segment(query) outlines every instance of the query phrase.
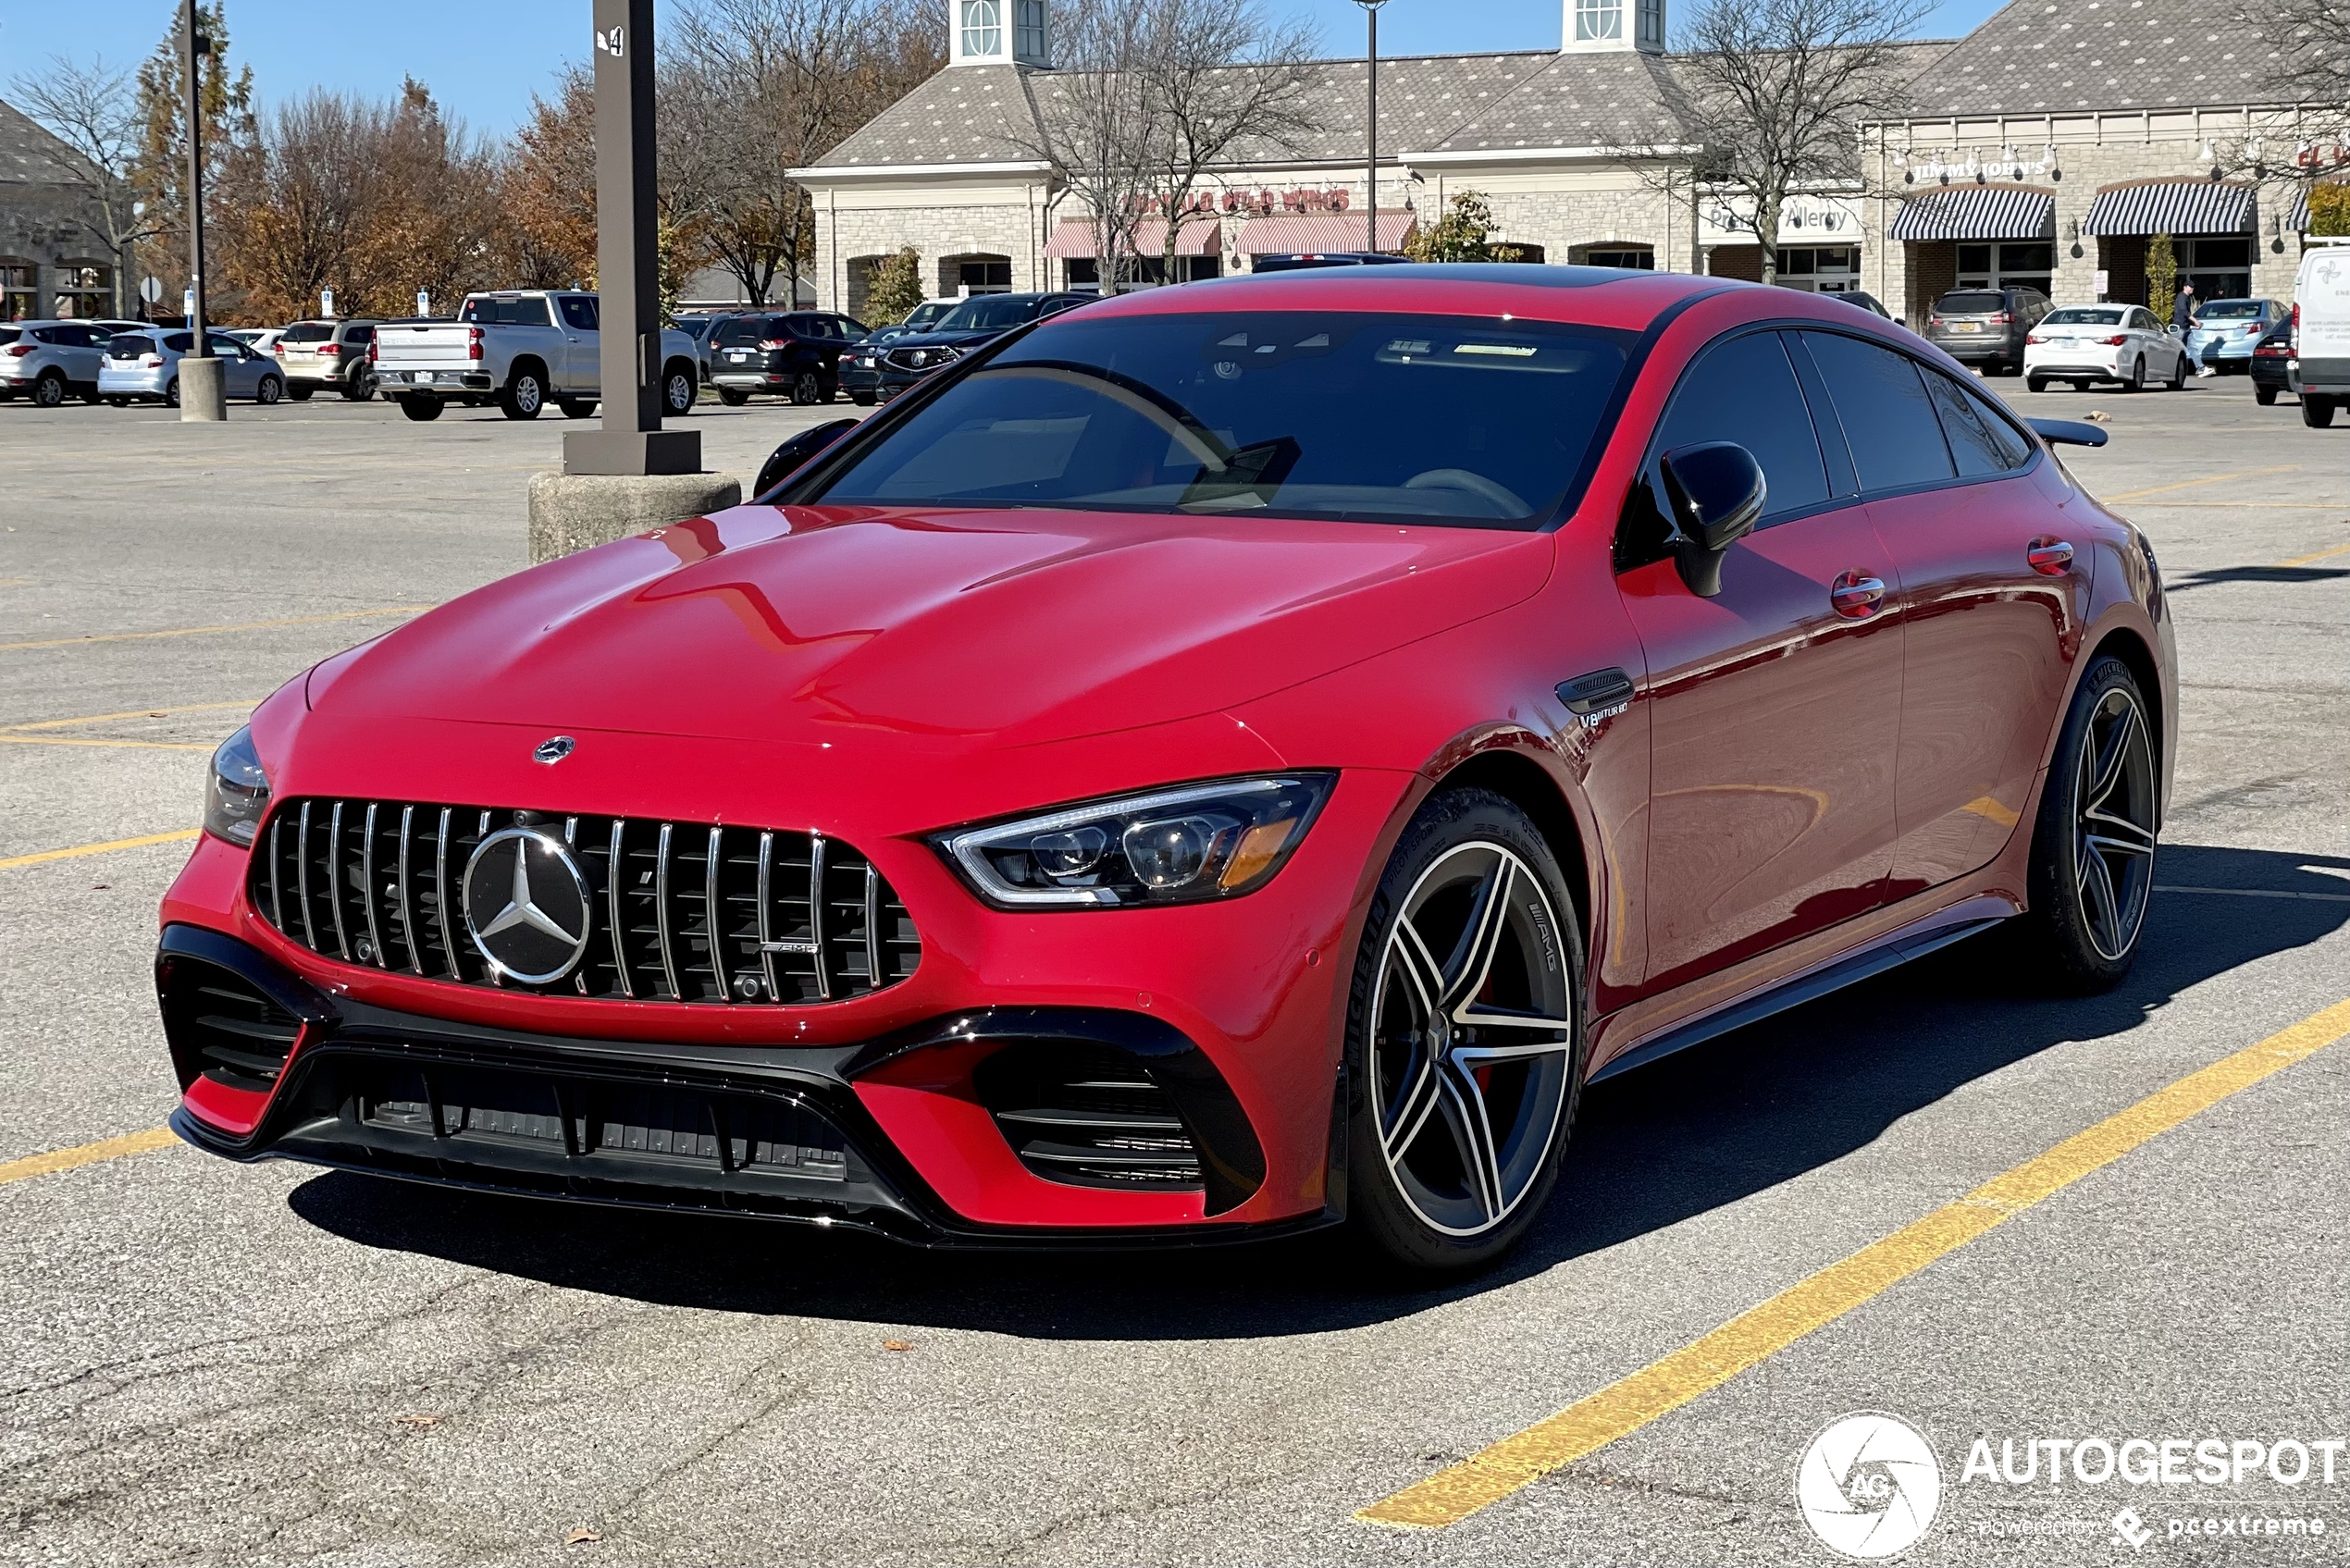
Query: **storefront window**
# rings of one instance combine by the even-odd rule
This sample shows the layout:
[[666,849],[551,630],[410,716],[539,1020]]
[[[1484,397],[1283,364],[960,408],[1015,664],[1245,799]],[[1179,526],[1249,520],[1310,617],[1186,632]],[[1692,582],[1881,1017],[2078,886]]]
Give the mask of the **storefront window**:
[[1962,242],[1957,245],[1957,274],[1954,287],[1963,289],[2030,288],[2046,294],[2051,290],[2056,251],[2052,241],[2024,241],[2021,242]]
[[35,270],[32,264],[0,260],[0,320],[20,320],[33,318],[39,315],[35,283]]
[[110,268],[100,265],[71,263],[59,270],[54,289],[56,315],[62,318],[85,319],[106,315],[109,305],[112,276]]
[[1859,288],[1859,247],[1847,246],[1808,247],[1782,247],[1777,253],[1777,281],[1780,285],[1804,291],[1843,293]]
[[2251,241],[2246,236],[2183,239],[2174,242],[2181,281],[2192,285],[2198,299],[2203,301],[2248,297],[2251,292]]

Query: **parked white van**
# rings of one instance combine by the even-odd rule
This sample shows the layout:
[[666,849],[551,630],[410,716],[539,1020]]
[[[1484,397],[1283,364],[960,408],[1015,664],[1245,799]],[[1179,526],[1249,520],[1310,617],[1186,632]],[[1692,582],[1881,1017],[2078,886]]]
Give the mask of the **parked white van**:
[[2331,426],[2336,407],[2350,403],[2350,238],[2311,238],[2300,263],[2295,288],[2292,364],[2288,368],[2288,385],[2300,395],[2305,424],[2315,428]]

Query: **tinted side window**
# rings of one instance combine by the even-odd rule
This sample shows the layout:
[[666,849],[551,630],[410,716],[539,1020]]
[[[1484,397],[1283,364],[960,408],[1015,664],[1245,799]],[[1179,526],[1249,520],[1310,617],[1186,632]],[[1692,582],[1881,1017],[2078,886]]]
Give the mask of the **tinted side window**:
[[558,302],[566,326],[576,330],[598,330],[598,317],[594,307],[595,302],[580,297],[564,297]]
[[1777,333],[1762,330],[1708,348],[1684,375],[1657,438],[1660,451],[1711,441],[1731,441],[1746,448],[1762,466],[1767,484],[1766,519],[1825,501],[1829,492],[1818,441],[1802,391]]
[[2026,455],[2020,438],[1957,382],[1942,373],[1929,370],[1923,376],[1941,418],[1942,427],[1960,477],[1979,477],[2003,473],[2021,464]]
[[165,347],[174,352],[186,353],[192,346],[192,334],[183,331],[172,333],[165,340]]
[[1806,331],[1802,336],[1831,394],[1864,491],[1880,491],[1953,478],[1955,470],[1932,403],[1913,362],[1894,351],[1838,334]]
[[373,326],[360,326],[350,328],[346,339],[348,342],[364,344],[373,342],[375,332]]

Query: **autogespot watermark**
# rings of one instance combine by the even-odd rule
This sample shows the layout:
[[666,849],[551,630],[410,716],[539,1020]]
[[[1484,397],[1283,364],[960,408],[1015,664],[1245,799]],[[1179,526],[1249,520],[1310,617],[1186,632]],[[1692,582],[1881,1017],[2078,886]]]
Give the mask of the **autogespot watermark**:
[[[2188,1437],[1974,1438],[1955,1482],[1948,1482],[1932,1441],[1907,1422],[1885,1413],[1859,1412],[1836,1419],[1814,1435],[1797,1463],[1796,1489],[1800,1512],[1818,1540],[1842,1556],[1863,1561],[1899,1557],[1927,1534],[1947,1504],[1961,1506],[1969,1491],[2010,1508],[2017,1488],[2034,1488],[2031,1497],[2070,1498],[2109,1488],[2154,1488],[2142,1500],[2162,1504],[2147,1518],[2128,1502],[2109,1517],[1978,1517],[1961,1527],[1978,1537],[2074,1543],[2097,1539],[2134,1555],[2157,1543],[2258,1542],[2263,1549],[2304,1544],[2328,1535],[2328,1520],[2317,1512],[2276,1510],[2312,1496],[2291,1488],[2350,1486],[2350,1438]],[[2257,1489],[2260,1501],[2238,1489]]]

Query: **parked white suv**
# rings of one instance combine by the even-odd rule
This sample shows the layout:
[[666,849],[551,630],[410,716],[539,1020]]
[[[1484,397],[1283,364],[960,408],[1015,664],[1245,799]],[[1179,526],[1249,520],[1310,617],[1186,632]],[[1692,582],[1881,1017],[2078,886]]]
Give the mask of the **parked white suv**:
[[[467,295],[454,321],[378,323],[371,353],[377,389],[413,420],[436,420],[449,400],[478,403],[494,399],[509,419],[534,419],[550,400],[574,419],[590,416],[600,399],[600,349],[597,294],[565,290],[501,290]],[[699,389],[697,346],[688,335],[670,327],[661,333],[663,410],[672,416],[689,413]]]

